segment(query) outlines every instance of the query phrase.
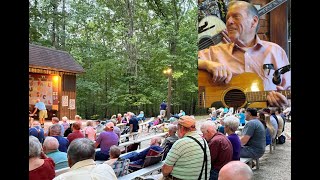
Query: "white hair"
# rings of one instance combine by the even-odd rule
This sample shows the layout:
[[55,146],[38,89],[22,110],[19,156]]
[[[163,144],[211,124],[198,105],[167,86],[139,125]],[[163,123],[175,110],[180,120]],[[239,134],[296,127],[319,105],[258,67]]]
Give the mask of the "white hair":
[[69,119],[65,116],[63,116],[62,119],[62,121],[67,121]]
[[240,122],[239,118],[235,117],[237,116],[231,115],[229,116],[228,116],[223,119],[224,125],[224,126],[228,126],[230,130],[234,132],[238,129]]
[[200,128],[201,132],[205,132],[208,131],[213,132],[211,131],[216,131],[217,128],[215,123],[212,121],[205,121],[201,126]]

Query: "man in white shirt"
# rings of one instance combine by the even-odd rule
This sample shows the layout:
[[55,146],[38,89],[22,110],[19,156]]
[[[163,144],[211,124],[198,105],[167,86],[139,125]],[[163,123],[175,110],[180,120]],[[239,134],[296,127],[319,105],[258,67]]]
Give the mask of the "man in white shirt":
[[96,164],[94,160],[95,156],[95,149],[94,142],[87,138],[77,138],[70,143],[67,153],[70,170],[54,178],[54,180],[62,180],[66,179],[71,180],[85,180],[89,179],[102,180],[108,179],[109,180],[117,180],[116,176],[113,169],[107,164]]

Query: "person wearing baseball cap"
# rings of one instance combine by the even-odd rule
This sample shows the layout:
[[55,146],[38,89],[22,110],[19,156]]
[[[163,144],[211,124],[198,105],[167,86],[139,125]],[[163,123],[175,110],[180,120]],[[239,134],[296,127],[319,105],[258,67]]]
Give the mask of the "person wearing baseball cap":
[[108,160],[109,156],[109,151],[111,146],[114,145],[118,146],[119,139],[118,135],[113,131],[114,127],[114,126],[113,122],[107,122],[105,126],[104,131],[100,133],[100,134],[96,140],[95,145],[96,149],[100,144],[100,148],[101,150],[96,151],[95,158],[95,160]]
[[193,116],[181,116],[178,121],[177,128],[178,126],[177,134],[180,139],[175,142],[168,153],[162,168],[162,175],[171,179],[201,179],[203,178],[208,179],[210,175],[211,164],[211,160],[210,151],[207,143],[196,131],[196,122]]

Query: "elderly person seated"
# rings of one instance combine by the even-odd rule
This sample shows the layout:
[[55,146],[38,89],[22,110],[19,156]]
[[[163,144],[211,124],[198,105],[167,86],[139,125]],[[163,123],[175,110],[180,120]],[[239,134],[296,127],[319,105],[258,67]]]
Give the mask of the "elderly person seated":
[[[207,142],[197,133],[196,128],[196,122],[194,118],[190,116],[182,116],[178,121],[178,126],[177,134],[180,139],[175,142],[168,153],[162,168],[162,173],[165,178],[172,179],[209,179],[211,165],[210,152]],[[203,172],[201,170],[203,166]],[[200,143],[201,145],[197,144]]]
[[163,148],[167,145],[169,144],[173,145],[175,141],[176,142],[179,139],[177,135],[176,134],[177,130],[177,126],[172,124],[169,124],[168,127],[168,132],[166,136],[165,135],[165,139],[161,145],[162,149]]
[[107,164],[101,163],[103,164],[98,164],[94,161],[95,157],[95,146],[93,142],[87,138],[77,138],[70,143],[67,154],[70,170],[54,178],[54,180],[77,179],[91,179],[100,180],[104,179],[113,180],[118,180],[112,168]]
[[81,131],[81,124],[83,123],[78,122],[74,122],[71,127],[72,129],[72,133],[70,133],[67,137],[67,138],[69,142],[69,145],[74,139],[79,138],[83,138],[85,137],[83,133]]
[[117,177],[119,177],[125,175],[129,173],[128,168],[129,170],[129,164],[130,160],[128,159],[124,159],[120,158],[121,151],[119,147],[114,145],[113,144],[110,148],[109,153],[110,158],[109,160],[104,162],[106,164],[110,165],[113,169],[114,170]]
[[57,124],[61,126],[61,131],[60,135],[63,136],[64,136],[64,134],[65,130],[63,125],[58,123],[60,122],[58,121],[60,121],[58,117],[52,117],[52,121],[51,119],[52,125],[50,126],[49,127],[47,132],[45,132],[45,136],[51,136],[50,131],[51,126],[55,124]]
[[64,116],[61,118],[62,122],[61,124],[64,128],[64,131],[61,133],[64,134],[66,130],[70,127],[69,120],[66,116]]
[[95,141],[96,137],[96,131],[93,126],[94,126],[93,122],[92,120],[88,120],[86,123],[86,126],[83,131],[86,138],[91,139],[89,140]]
[[68,139],[63,137],[62,135],[61,137],[61,128],[60,124],[53,124],[52,127],[51,125],[49,130],[50,136],[51,136],[57,139],[59,143],[59,151],[63,152],[67,152],[68,144],[69,146],[69,141]]
[[68,163],[67,154],[66,152],[61,152],[58,150],[59,144],[58,140],[56,138],[48,136],[44,141],[43,146],[43,151],[48,157],[52,158],[55,164],[55,170],[57,170],[63,168],[68,167]]
[[[144,163],[145,158],[151,151],[155,151],[160,153],[161,151],[162,153],[163,149],[160,145],[161,143],[161,137],[153,137],[150,142],[150,146],[139,153],[134,151],[127,154],[123,156],[122,155],[122,159],[130,159],[130,165],[137,165],[142,166]],[[129,167],[134,170],[136,169]]]
[[212,121],[205,121],[201,126],[200,130],[203,134],[203,138],[205,138],[208,143],[208,146],[210,150],[211,161],[210,180],[217,180],[219,172],[222,167],[223,166],[232,160],[233,150],[232,144],[231,143],[227,137],[223,134],[217,131],[217,129],[216,124]]
[[231,142],[233,151],[232,160],[240,160],[240,156],[241,144],[239,136],[234,132],[238,129],[240,122],[239,118],[233,115],[232,115],[227,117],[223,120],[224,124],[224,129],[230,142]]
[[32,126],[33,127],[29,128],[29,135],[30,135],[34,136],[38,138],[41,144],[43,143],[44,139],[44,132],[43,127],[42,129],[39,121],[34,121],[32,122]]
[[246,164],[240,161],[230,161],[230,162],[223,166],[220,171],[219,174],[218,179],[221,180],[253,180],[254,178],[252,169]]
[[96,140],[95,145],[96,149],[100,144],[100,148],[102,148],[96,152],[95,156],[95,160],[108,160],[109,156],[109,151],[111,146],[114,145],[118,145],[119,139],[118,135],[112,130],[114,130],[114,126],[113,122],[108,122],[105,127],[103,133],[102,131]]
[[145,120],[144,112],[142,111],[140,111],[139,116],[138,114],[137,119],[138,121]]
[[53,179],[55,176],[55,165],[54,161],[50,158],[48,158],[42,150],[42,146],[40,142],[37,138],[33,136],[29,136],[29,178],[30,180],[34,179],[49,180]]

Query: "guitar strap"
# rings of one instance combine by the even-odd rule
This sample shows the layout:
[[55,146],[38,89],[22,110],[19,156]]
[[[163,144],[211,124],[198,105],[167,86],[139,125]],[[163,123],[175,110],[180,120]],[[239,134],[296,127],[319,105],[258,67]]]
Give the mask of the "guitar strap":
[[198,140],[193,137],[189,136],[185,136],[190,138],[197,142],[200,146],[204,153],[204,160],[202,166],[202,167],[198,180],[201,180],[203,169],[205,164],[205,179],[207,179],[207,160],[206,147],[206,143],[204,139],[203,138],[204,144],[204,149],[201,144]]

